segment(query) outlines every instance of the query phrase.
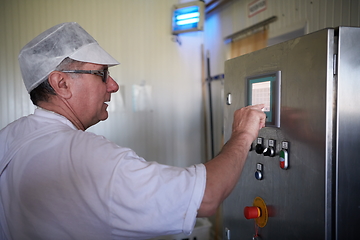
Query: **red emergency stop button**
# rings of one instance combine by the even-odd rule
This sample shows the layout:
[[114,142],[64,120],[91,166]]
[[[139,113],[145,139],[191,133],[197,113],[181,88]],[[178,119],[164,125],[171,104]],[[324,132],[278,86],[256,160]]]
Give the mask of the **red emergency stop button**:
[[260,208],[255,206],[251,206],[251,207],[248,206],[244,208],[244,215],[246,219],[254,219],[260,217]]
[[253,202],[253,206],[248,206],[244,208],[244,214],[246,219],[254,219],[257,225],[262,228],[266,226],[268,219],[268,211],[266,205],[264,201],[261,197],[256,197]]

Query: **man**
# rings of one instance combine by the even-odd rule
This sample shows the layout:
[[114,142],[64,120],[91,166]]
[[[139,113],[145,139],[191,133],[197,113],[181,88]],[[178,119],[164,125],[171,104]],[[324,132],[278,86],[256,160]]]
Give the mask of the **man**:
[[185,168],[173,167],[146,161],[138,156],[130,149],[121,147],[100,136],[84,131],[89,127],[108,118],[106,102],[110,102],[111,94],[117,91],[119,87],[109,74],[108,68],[120,64],[101,48],[95,40],[76,23],[62,23],[47,30],[28,43],[19,53],[19,62],[24,82],[34,104],[38,106],[34,114],[18,119],[0,131],[0,239],[144,239],[162,235],[183,233],[188,234],[192,231],[197,217],[204,217],[212,215],[223,200],[230,194],[240,175],[250,146],[265,123],[265,116],[261,110],[263,105],[248,107],[235,111],[232,136],[218,156],[205,164],[200,164]]

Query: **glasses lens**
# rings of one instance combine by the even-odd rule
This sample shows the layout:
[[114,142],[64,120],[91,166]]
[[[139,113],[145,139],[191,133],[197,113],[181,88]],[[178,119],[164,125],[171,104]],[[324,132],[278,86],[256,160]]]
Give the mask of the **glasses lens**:
[[109,76],[109,72],[108,69],[104,69],[103,74],[103,82],[106,83]]

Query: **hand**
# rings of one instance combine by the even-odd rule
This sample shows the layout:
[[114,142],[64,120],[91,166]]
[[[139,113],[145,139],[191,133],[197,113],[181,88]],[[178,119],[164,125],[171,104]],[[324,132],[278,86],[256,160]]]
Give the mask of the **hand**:
[[235,111],[234,115],[234,119],[232,127],[232,131],[234,135],[238,133],[251,135],[252,141],[255,140],[258,135],[259,130],[265,126],[266,115],[265,114],[262,110],[263,109],[265,105],[263,104],[257,104],[259,105],[248,106]]

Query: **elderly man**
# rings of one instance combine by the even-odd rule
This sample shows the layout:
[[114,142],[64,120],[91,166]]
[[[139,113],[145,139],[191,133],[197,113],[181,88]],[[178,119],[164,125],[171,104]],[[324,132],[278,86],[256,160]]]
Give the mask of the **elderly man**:
[[38,107],[32,115],[18,119],[0,131],[0,239],[144,239],[162,235],[182,233],[189,234],[193,229],[197,217],[211,216],[223,200],[230,194],[240,175],[250,146],[265,123],[265,115],[261,112],[262,105],[248,107],[235,111],[232,136],[218,156],[206,163],[183,168],[162,165],[155,162],[147,162],[130,149],[118,146],[105,138],[85,131],[89,127],[108,118],[106,102],[110,102],[111,94],[117,91],[119,87],[109,74],[108,68],[119,63],[103,50],[93,38],[76,23],[63,23],[48,29],[27,44],[19,53],[19,61],[24,83],[34,104]]

